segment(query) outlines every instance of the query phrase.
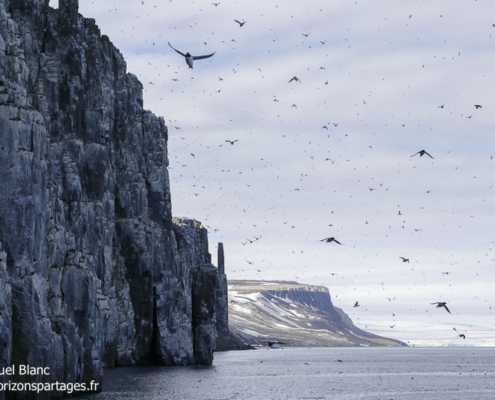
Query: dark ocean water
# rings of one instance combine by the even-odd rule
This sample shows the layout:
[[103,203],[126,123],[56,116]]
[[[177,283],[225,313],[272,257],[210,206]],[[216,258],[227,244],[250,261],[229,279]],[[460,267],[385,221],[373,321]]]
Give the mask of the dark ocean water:
[[413,400],[495,399],[495,348],[284,348],[275,350],[235,351],[215,354],[214,365],[209,367],[141,367],[123,368],[105,371],[104,391],[97,395],[78,397],[91,400],[144,399],[150,400],[159,399],[223,399],[342,399]]

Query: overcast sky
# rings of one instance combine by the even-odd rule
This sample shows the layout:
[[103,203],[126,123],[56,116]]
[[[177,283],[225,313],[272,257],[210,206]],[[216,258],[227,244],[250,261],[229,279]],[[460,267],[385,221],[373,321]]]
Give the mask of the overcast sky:
[[[494,117],[495,101],[495,1],[483,0],[272,1],[221,1],[216,7],[211,1],[105,0],[92,1],[80,0],[80,14],[95,19],[103,34],[107,34],[127,60],[128,71],[137,75],[144,85],[144,107],[165,118],[169,129],[169,150],[173,216],[193,217],[208,227],[211,253],[216,261],[217,242],[224,242],[228,279],[290,280],[329,287],[334,304],[345,310],[355,322],[405,324],[445,324],[449,336],[455,323],[492,328],[495,322],[494,267],[494,211],[495,146]],[[216,52],[212,58],[194,61],[194,69],[189,69],[183,58],[167,45],[168,41],[181,52],[199,56]],[[429,303],[445,300],[452,314]],[[319,241],[334,236],[342,245]],[[415,155],[425,149],[432,157]],[[233,20],[248,21],[241,27]],[[352,307],[357,300],[361,308]]]

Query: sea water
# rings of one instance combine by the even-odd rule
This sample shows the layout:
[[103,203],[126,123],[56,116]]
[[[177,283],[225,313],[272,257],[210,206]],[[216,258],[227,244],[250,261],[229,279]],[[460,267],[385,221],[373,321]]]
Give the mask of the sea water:
[[299,348],[263,349],[247,351],[235,351],[215,353],[213,366],[159,367],[142,367],[120,368],[105,371],[105,380],[102,394],[80,397],[95,400],[138,399],[189,399],[221,400],[232,399],[327,399],[416,400],[495,399],[495,348]]

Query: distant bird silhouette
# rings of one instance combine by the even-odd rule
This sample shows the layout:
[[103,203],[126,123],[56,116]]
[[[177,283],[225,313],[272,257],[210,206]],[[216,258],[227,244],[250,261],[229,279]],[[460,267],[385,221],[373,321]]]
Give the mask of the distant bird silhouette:
[[307,37],[311,34],[309,33],[307,34],[301,34],[306,37]]
[[343,361],[339,359],[339,360],[336,361],[342,363],[343,363]]
[[301,82],[295,75],[288,83],[292,82],[294,80],[297,82],[301,83]]
[[337,241],[334,237],[330,237],[332,238],[326,238],[319,241],[325,241],[327,243],[335,242],[340,245],[341,245],[341,243]]
[[402,262],[408,262],[409,264],[409,259],[407,259],[403,257],[398,257],[400,258],[404,261]]
[[227,142],[231,144],[231,145],[235,145],[233,144],[239,140],[229,141],[231,140],[229,140],[225,140],[225,142]]
[[462,337],[464,340],[466,338],[464,334],[459,334],[459,337]]
[[474,105],[476,109],[482,108],[482,106],[480,105]]
[[213,53],[209,55],[197,56],[193,56],[189,53],[184,54],[176,49],[168,42],[169,46],[175,51],[181,55],[185,57],[185,60],[190,69],[194,68],[193,67],[193,61],[196,60],[208,58],[213,56],[216,52]]
[[395,326],[396,325],[391,325],[390,328],[394,328]]
[[438,108],[442,108],[443,109],[445,104],[444,102],[444,104],[437,107]]
[[451,313],[447,306],[446,307],[446,302],[437,302],[435,303],[429,303],[432,304],[437,304],[436,308],[443,307],[450,313]]
[[222,3],[212,3],[212,5],[217,6]]
[[358,300],[353,307],[360,307],[359,303],[358,305]]
[[266,344],[270,347],[275,344],[286,344],[285,342],[277,341],[265,341],[262,343],[268,343]]
[[429,156],[429,157],[433,159],[433,158],[429,153],[424,150],[422,150],[418,152],[411,156],[412,157],[418,154],[420,154],[420,158],[421,157],[425,154]]
[[240,26],[241,27],[248,21],[239,22],[241,21],[235,20],[233,21],[237,22]]

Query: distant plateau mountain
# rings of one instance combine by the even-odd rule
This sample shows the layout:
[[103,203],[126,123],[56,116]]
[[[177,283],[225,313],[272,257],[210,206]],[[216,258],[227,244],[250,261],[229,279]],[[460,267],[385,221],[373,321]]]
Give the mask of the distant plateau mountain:
[[288,281],[228,280],[229,313],[229,331],[246,343],[253,345],[262,345],[269,341],[279,341],[288,346],[334,347],[367,346],[408,346],[404,343],[397,340],[378,336],[364,331],[356,327],[348,316],[343,311],[332,304],[328,288],[321,286],[306,285]]

